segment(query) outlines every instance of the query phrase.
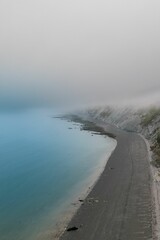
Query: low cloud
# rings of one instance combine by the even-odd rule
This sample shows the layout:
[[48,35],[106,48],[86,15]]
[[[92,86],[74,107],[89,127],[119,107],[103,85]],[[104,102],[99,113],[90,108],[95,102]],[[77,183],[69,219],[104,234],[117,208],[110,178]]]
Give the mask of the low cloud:
[[160,3],[158,0],[153,1],[147,0],[136,1],[120,0],[99,1],[93,0],[83,0],[79,2],[71,0],[54,1],[48,0],[36,0],[20,1],[2,0],[0,3],[0,29],[1,33],[0,52],[0,106],[63,106],[90,105],[104,103],[109,103],[134,102],[137,104],[143,101],[147,103],[153,101],[157,101],[160,90],[160,72],[159,68],[160,52],[160,17],[159,13]]

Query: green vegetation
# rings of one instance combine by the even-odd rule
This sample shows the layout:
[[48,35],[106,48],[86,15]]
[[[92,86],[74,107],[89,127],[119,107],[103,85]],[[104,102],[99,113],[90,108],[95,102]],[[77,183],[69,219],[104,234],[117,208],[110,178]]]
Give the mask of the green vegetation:
[[153,145],[152,144],[151,149],[154,154],[154,161],[153,159],[152,163],[155,167],[160,168],[160,133],[159,128],[156,133],[155,141]]
[[160,115],[160,108],[152,107],[153,108],[149,109],[148,113],[147,113],[142,117],[142,121],[141,122],[142,126],[146,126],[150,124],[152,121],[154,119],[158,116]]
[[160,157],[158,158],[156,158],[156,159],[152,161],[152,165],[158,168],[160,168]]
[[160,131],[158,131],[156,138],[157,143],[159,146],[160,148]]

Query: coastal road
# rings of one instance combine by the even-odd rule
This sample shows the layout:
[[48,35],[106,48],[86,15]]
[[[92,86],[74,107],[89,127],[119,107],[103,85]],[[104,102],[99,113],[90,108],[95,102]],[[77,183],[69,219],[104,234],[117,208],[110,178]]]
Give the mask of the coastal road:
[[94,187],[70,222],[68,227],[76,226],[79,230],[67,232],[66,230],[60,239],[63,240],[148,240],[152,239],[152,210],[150,174],[147,147],[142,137],[135,133],[125,132],[111,127],[106,130],[116,134],[117,142],[117,146],[109,160],[104,171]]

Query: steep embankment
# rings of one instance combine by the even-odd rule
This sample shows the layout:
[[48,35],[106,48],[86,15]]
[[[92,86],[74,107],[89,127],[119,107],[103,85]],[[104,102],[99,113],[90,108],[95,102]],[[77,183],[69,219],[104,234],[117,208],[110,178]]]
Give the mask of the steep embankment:
[[154,107],[143,109],[120,108],[120,109],[108,107],[97,107],[99,108],[95,108],[89,109],[79,113],[83,118],[88,119],[97,123],[102,123],[107,124],[109,123],[114,125],[121,129],[128,131],[133,132],[141,133],[150,143],[152,152],[152,157],[153,161],[152,162],[155,166],[159,168],[160,166],[160,108],[158,107]]

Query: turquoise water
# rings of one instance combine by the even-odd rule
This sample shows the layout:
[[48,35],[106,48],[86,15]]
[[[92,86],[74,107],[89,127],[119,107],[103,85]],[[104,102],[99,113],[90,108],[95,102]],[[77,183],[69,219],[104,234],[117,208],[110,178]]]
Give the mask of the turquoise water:
[[40,233],[53,225],[58,217],[57,213],[64,205],[66,201],[71,200],[76,191],[80,191],[83,184],[93,173],[100,164],[102,158],[106,152],[111,152],[115,146],[115,142],[111,139],[96,135],[92,136],[90,133],[80,130],[78,125],[50,117],[55,113],[52,110],[31,110],[11,112],[0,112],[0,240],[35,240]]

